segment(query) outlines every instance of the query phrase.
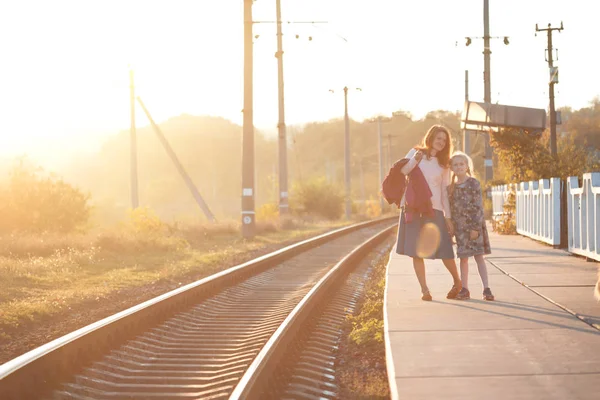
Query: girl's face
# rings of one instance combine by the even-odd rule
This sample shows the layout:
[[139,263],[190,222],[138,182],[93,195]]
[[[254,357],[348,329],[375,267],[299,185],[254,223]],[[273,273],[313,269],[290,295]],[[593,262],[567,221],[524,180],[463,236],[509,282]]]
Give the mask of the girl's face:
[[453,157],[451,164],[451,168],[454,173],[457,177],[461,178],[467,175],[468,168],[468,164],[466,160],[462,157],[455,157],[454,159]]
[[439,153],[440,152],[446,147],[447,141],[446,133],[442,131],[439,131],[435,136],[432,144],[432,148],[437,152]]

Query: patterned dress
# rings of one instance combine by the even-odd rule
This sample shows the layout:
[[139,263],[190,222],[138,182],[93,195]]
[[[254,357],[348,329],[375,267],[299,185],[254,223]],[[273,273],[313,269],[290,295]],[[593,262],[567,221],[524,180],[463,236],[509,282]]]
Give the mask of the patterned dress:
[[[455,229],[455,234],[457,246],[457,258],[466,258],[476,255],[491,254],[491,248],[488,234],[484,218],[481,187],[479,182],[475,178],[469,177],[466,181],[460,184],[454,184],[448,188],[452,219]],[[478,238],[474,240],[470,239],[470,230],[476,230],[479,234]]]

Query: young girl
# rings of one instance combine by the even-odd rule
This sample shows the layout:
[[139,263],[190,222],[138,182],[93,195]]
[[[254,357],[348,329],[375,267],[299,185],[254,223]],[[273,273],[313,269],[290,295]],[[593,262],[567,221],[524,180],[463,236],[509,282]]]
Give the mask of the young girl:
[[469,257],[473,256],[477,264],[479,273],[484,288],[483,293],[483,299],[490,301],[495,299],[489,287],[487,269],[483,254],[491,254],[490,242],[484,218],[481,187],[479,182],[471,176],[472,166],[472,158],[461,152],[455,152],[450,160],[450,166],[453,173],[452,182],[448,187],[449,199],[457,246],[457,255],[460,260],[460,265],[462,285],[462,289],[456,297],[459,301],[470,299],[470,293],[468,287],[468,265]]

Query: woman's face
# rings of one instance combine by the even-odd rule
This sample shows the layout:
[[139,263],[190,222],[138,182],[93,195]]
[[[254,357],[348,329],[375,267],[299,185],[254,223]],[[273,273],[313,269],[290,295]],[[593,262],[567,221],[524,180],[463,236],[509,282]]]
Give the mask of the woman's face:
[[446,147],[447,141],[446,133],[442,131],[439,131],[435,136],[432,144],[432,148],[438,152],[440,152]]

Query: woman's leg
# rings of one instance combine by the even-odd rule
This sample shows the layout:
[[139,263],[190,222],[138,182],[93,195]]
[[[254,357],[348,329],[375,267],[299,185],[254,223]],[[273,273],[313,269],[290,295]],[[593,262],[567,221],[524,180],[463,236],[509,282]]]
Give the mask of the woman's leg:
[[461,275],[462,287],[468,290],[468,268],[469,258],[460,258],[460,271]]
[[454,281],[454,285],[456,286],[460,286],[461,282],[460,278],[459,277],[457,268],[455,260],[453,258],[451,259],[444,259],[442,260],[444,264],[447,269],[451,274]]
[[423,259],[421,258],[413,257],[413,266],[423,294],[429,292],[426,281],[425,268],[425,264]]
[[488,276],[486,263],[485,262],[484,255],[476,255],[474,257],[477,264],[478,270],[484,289],[489,288]]
[[460,278],[459,278],[455,260],[453,259],[443,259],[444,264],[453,277],[454,283],[452,287],[448,293],[446,297],[449,299],[455,299],[461,290],[462,286]]

